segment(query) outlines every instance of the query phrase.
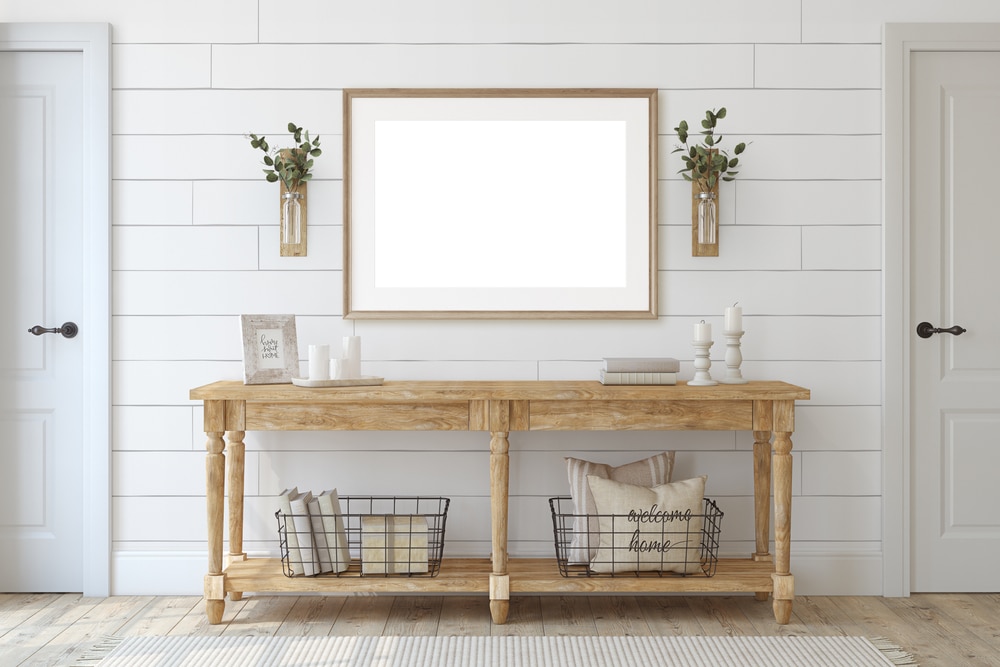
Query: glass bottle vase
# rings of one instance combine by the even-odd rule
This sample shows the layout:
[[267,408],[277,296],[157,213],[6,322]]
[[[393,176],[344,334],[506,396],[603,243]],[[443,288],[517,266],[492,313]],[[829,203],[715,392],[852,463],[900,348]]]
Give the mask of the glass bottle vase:
[[717,241],[717,224],[718,226],[716,192],[699,192],[697,196],[698,200],[697,210],[698,224],[698,244],[715,244]]
[[301,202],[303,195],[298,192],[285,192],[282,196],[282,222],[283,222],[281,242],[286,245],[299,245],[302,241],[302,209]]

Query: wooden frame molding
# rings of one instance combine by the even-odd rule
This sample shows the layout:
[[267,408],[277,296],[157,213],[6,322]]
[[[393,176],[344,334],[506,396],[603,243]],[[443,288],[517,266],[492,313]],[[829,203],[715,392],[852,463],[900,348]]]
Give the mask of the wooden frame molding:
[[657,310],[657,97],[657,89],[583,89],[348,89],[344,91],[344,254],[343,305],[346,318],[388,319],[585,318],[655,318]]

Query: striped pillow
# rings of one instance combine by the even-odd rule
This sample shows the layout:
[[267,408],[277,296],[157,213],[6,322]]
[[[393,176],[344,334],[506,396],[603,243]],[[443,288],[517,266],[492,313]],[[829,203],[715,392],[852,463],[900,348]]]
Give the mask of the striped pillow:
[[573,535],[567,554],[570,564],[588,564],[597,552],[600,542],[600,535],[596,504],[587,479],[588,475],[637,486],[652,487],[670,482],[674,463],[675,452],[668,451],[637,461],[618,466],[591,462],[570,457],[565,457],[570,487],[570,493],[573,503],[574,524]]

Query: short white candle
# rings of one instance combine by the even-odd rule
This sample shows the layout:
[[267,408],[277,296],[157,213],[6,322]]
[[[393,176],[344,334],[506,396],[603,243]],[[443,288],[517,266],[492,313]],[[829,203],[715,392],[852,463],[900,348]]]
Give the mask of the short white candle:
[[735,305],[734,306],[725,308],[724,325],[724,330],[727,332],[733,332],[742,331],[742,307]]
[[330,359],[329,350],[329,345],[309,345],[309,380],[327,380],[330,378],[329,371],[329,363]]
[[704,342],[711,341],[712,337],[711,330],[711,325],[703,320],[694,325],[694,340],[698,342]]

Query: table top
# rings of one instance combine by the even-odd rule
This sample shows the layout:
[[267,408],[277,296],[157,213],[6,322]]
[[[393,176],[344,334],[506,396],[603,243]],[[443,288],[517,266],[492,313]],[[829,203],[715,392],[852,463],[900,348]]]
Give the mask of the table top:
[[562,380],[522,381],[388,381],[375,386],[309,388],[286,384],[264,384],[246,385],[238,381],[217,381],[189,390],[191,400],[228,400],[262,402],[306,402],[310,403],[363,402],[442,402],[486,400],[569,401],[581,400],[614,401],[736,401],[759,400],[809,400],[810,390],[780,381],[753,381],[738,385],[692,386],[681,380],[677,385],[605,385],[597,381]]

